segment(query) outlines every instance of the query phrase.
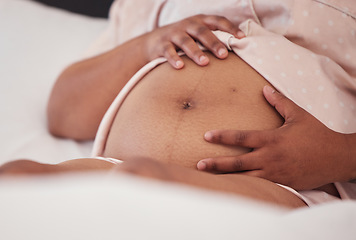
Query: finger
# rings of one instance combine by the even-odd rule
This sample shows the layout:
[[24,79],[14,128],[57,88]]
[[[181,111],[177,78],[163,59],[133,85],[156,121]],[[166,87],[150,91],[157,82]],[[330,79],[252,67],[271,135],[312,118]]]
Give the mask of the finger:
[[249,131],[227,130],[212,130],[214,131],[209,131],[205,133],[204,137],[206,141],[219,144],[224,144],[229,145],[240,146],[250,148],[258,148],[263,146],[270,140],[270,135],[269,131]]
[[167,44],[163,49],[163,55],[172,66],[177,69],[180,69],[184,67],[184,63],[182,59],[181,59],[177,53],[177,52],[173,44]]
[[238,173],[239,175],[252,176],[250,177],[264,178],[264,171],[262,170],[254,170],[250,171],[247,171],[239,173]]
[[172,38],[172,42],[179,48],[183,51],[184,51],[186,55],[199,65],[204,66],[208,64],[209,63],[209,59],[208,58],[198,46],[196,42],[187,34],[185,35],[181,35],[173,36]]
[[193,37],[194,39],[198,41],[209,50],[217,57],[222,59],[227,57],[228,55],[228,51],[224,44],[213,34],[209,28],[203,25],[200,25],[195,28],[191,28],[187,29],[187,33]]
[[238,31],[237,36],[238,39],[242,39],[242,38],[246,37],[245,33],[241,31]]
[[294,103],[283,95],[278,92],[271,87],[266,85],[263,89],[263,93],[266,99],[270,104],[270,105],[274,107],[283,118],[284,118],[287,122],[290,118],[295,116],[296,112],[298,112],[300,108]]
[[240,31],[237,26],[236,26],[230,21],[226,18],[221,16],[210,16],[212,15],[207,16],[203,15],[202,18],[203,18],[203,22],[211,29],[209,30],[221,30],[229,33],[235,36],[236,37],[238,37],[238,32]]
[[223,157],[211,158],[200,160],[197,164],[197,169],[203,171],[211,172],[216,173],[228,173],[246,171],[256,170],[259,169],[259,162],[253,157],[257,154],[255,154],[253,152],[242,155],[230,157]]

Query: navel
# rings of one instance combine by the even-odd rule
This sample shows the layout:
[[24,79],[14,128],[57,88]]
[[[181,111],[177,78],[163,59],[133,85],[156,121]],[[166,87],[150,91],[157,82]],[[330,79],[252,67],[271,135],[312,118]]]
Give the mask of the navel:
[[194,108],[195,106],[194,102],[190,99],[184,99],[184,100],[179,102],[180,106],[181,109],[186,110],[190,110]]
[[184,101],[182,105],[182,108],[186,110],[190,110],[193,106],[191,102],[185,101]]

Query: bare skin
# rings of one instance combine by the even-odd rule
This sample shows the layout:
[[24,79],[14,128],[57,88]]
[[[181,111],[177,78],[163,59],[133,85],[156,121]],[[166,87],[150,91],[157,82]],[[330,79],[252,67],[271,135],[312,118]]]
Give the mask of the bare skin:
[[44,164],[27,160],[20,160],[11,162],[4,165],[0,166],[0,178],[11,178],[15,176],[27,176],[57,174],[81,172],[93,172],[91,171],[104,172],[110,170],[110,174],[114,171],[131,174],[143,177],[156,179],[164,181],[180,183],[205,189],[234,194],[273,204],[276,204],[288,208],[293,209],[306,206],[304,202],[290,192],[268,181],[262,179],[234,174],[226,175],[215,175],[194,170],[170,164],[155,161],[148,159],[135,159],[118,165],[95,159],[88,158],[84,159],[77,159],[64,162],[56,165]]
[[270,88],[264,87],[264,95],[268,101],[281,115],[285,120],[284,124],[279,128],[267,131],[254,131],[220,130],[208,131],[205,135],[206,141],[216,144],[253,148],[254,151],[238,156],[220,157],[210,158],[202,160],[196,166],[200,170],[218,173],[240,172],[245,175],[259,177],[290,186],[298,190],[313,189],[329,183],[349,181],[356,178],[356,134],[342,134],[332,131],[312,116],[282,95]]
[[4,164],[0,166],[0,177],[23,176],[46,175],[51,174],[55,174],[69,172],[79,172],[102,171],[106,171],[112,169],[113,165],[112,163],[107,162],[96,159],[88,158],[82,158],[80,159],[75,159],[62,162],[58,164],[45,164],[25,159],[18,160],[9,162]]
[[214,128],[239,128],[247,130],[260,130],[275,129],[283,124],[282,119],[263,97],[262,92],[263,87],[269,83],[259,74],[235,54],[230,54],[226,59],[222,60],[216,58],[207,52],[210,62],[208,66],[202,67],[198,66],[188,59],[183,57],[186,67],[178,71],[174,69],[167,63],[161,64],[149,72],[130,92],[120,107],[110,128],[110,132],[105,144],[103,156],[116,158],[128,161],[139,156],[195,169],[198,161],[203,158],[223,156],[233,156],[248,152],[250,148],[213,144],[204,141],[203,135],[208,130]]
[[225,17],[215,16],[197,15],[155,30],[125,43],[108,52],[92,58],[81,61],[70,66],[60,75],[53,89],[48,105],[48,126],[51,133],[56,136],[82,140],[94,139],[98,127],[103,116],[115,97],[133,75],[143,66],[150,61],[159,57],[166,57],[171,65],[177,69],[183,68],[184,63],[177,53],[178,48],[182,50],[200,66],[206,66],[209,62],[208,57],[198,47],[194,40],[199,41],[217,57],[224,60],[228,54],[226,47],[215,36],[211,31],[217,29],[225,31],[237,36],[243,34],[229,21]]

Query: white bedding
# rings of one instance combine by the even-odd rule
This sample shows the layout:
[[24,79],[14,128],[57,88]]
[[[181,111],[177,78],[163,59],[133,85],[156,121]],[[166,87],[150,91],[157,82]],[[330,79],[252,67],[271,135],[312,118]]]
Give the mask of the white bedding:
[[71,158],[90,154],[91,143],[79,144],[73,141],[53,138],[48,133],[46,129],[46,105],[53,83],[60,72],[70,63],[78,59],[88,46],[106,26],[106,20],[85,17],[43,6],[37,3],[27,0],[0,0],[0,97],[1,103],[0,114],[1,118],[0,137],[1,150],[0,155],[0,163],[13,159],[28,158],[44,162],[56,162]]
[[[234,196],[205,191],[174,184],[157,182],[123,175],[119,176],[113,175],[92,174],[75,176],[71,175],[66,176],[28,180],[0,181],[0,239],[234,239],[356,239],[356,202],[340,202],[291,212],[262,205]],[[64,67],[80,57],[83,52],[106,26],[106,20],[85,17],[48,7],[26,0],[0,0],[0,114],[1,118],[0,131],[0,163],[19,158],[34,159],[42,162],[53,163],[72,158],[88,156],[93,142],[79,143],[69,140],[57,139],[48,134],[46,127],[45,108],[52,84]]]

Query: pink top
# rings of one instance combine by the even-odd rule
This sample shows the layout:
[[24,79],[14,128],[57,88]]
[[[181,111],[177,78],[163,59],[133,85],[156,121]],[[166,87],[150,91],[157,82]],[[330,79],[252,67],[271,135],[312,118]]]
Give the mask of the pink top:
[[[109,50],[126,41],[156,28],[196,14],[210,14],[223,15],[239,26],[247,38],[237,39],[229,34],[220,31],[214,32],[225,44],[265,78],[278,90],[321,121],[331,129],[343,133],[356,133],[356,7],[355,1],[345,0],[226,0],[222,1],[208,0],[117,0],[113,3],[110,13],[110,26],[94,45],[88,55],[92,55]],[[157,59],[146,66],[138,72],[118,96],[116,106],[111,106],[111,112],[115,112],[126,95],[139,79],[155,66],[165,60]],[[356,198],[355,184],[348,183],[336,185],[345,198]],[[96,143],[105,141],[105,132],[109,129],[111,118],[108,113],[103,120],[103,125],[97,136]],[[100,151],[94,149],[95,154],[100,155]]]

